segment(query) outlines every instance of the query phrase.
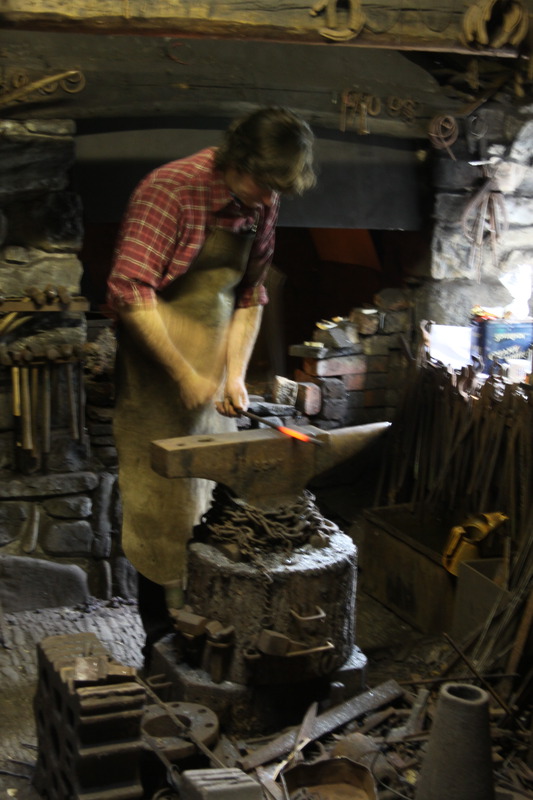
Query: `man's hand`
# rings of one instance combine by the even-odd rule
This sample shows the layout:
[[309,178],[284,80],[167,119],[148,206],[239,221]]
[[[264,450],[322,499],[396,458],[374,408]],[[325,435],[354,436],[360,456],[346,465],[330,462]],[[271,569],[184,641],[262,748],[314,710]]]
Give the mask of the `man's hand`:
[[240,411],[244,411],[248,409],[249,399],[247,390],[243,380],[238,380],[226,383],[224,400],[216,403],[217,412],[225,416],[234,417],[238,416]]
[[211,379],[203,377],[191,368],[186,374],[182,376],[179,382],[179,390],[180,396],[185,406],[188,410],[192,410],[206,404],[212,400],[217,389],[217,383]]

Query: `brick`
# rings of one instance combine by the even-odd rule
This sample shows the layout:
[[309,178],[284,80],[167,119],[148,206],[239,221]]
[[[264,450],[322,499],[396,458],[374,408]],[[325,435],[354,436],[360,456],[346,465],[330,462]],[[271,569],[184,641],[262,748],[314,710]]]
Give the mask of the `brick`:
[[320,412],[322,403],[322,396],[320,388],[316,383],[308,382],[297,382],[298,392],[296,400],[296,409],[307,415],[315,415]]
[[371,390],[364,391],[364,407],[381,407],[387,405],[387,395],[388,393],[386,389],[375,389]]
[[375,372],[377,373],[368,373],[366,376],[366,381],[363,388],[368,389],[378,389],[389,388],[390,383],[389,378],[389,373]]
[[409,360],[405,352],[401,351],[397,351],[395,352],[391,352],[390,357],[390,362],[389,369],[400,369],[407,370],[410,364]]
[[366,358],[367,366],[367,370],[369,373],[374,372],[387,372],[389,368],[389,356],[369,356]]
[[361,374],[349,375],[343,376],[342,378],[346,391],[350,392],[351,391],[360,390],[364,389],[367,384],[368,378],[369,376],[365,373],[359,373]]
[[358,355],[352,356],[343,356],[335,358],[323,359],[312,359],[308,358],[304,359],[303,368],[306,373],[320,377],[329,377],[340,376],[348,374],[357,374],[363,372],[366,368],[366,361],[365,357]]

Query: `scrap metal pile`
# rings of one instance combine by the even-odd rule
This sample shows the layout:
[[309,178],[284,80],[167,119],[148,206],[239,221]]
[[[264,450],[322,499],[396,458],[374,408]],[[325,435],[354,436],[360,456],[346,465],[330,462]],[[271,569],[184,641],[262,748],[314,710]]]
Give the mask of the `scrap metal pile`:
[[452,529],[463,520],[485,518],[497,513],[500,524],[492,542],[493,552],[501,558],[500,583],[503,590],[482,628],[475,631],[459,648],[474,671],[481,675],[500,670],[511,676],[498,687],[500,702],[516,719],[531,700],[533,674],[527,666],[533,617],[533,500],[531,492],[533,477],[533,394],[531,385],[508,382],[504,377],[493,375],[481,383],[471,366],[455,374],[434,361],[417,366],[413,363],[411,378],[407,382],[402,404],[390,430],[390,438],[377,498],[377,505],[405,504],[412,511],[414,520],[419,514],[440,523],[445,520]]
[[[454,800],[489,800],[493,787],[516,790],[521,798],[533,787],[532,752],[523,725],[513,726],[502,707],[491,702],[490,692],[476,685],[476,679],[463,681],[414,675],[401,682],[389,679],[334,706],[312,702],[299,725],[249,740],[227,735],[219,728],[217,717],[208,707],[167,699],[173,688],[163,681],[144,682],[133,670],[112,660],[93,633],[48,637],[39,644],[39,683],[34,701],[40,749],[33,782],[42,797],[57,800],[134,800],[192,800],[230,797],[245,800],[338,800],[347,797],[363,800],[391,800],[396,797],[424,799],[454,796]],[[450,794],[429,794],[434,775]]]

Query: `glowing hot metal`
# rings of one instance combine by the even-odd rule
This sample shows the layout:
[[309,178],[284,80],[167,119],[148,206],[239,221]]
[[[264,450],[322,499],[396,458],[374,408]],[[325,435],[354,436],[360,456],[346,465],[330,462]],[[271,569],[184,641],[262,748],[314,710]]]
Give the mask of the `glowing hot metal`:
[[240,414],[274,429],[284,434],[300,441],[307,442],[319,445],[324,444],[320,440],[301,431],[284,426],[279,426],[263,417],[247,411],[239,411]]

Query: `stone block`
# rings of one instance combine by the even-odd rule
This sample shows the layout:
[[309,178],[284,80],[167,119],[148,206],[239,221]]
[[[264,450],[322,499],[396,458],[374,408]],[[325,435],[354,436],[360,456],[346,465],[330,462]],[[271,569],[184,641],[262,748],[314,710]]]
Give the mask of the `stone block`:
[[372,309],[355,308],[351,310],[349,318],[359,334],[366,336],[376,334],[379,328],[380,320],[379,312],[376,308]]
[[89,595],[86,575],[80,566],[60,564],[41,559],[18,556],[0,556],[0,598],[5,612],[13,612],[63,606],[76,606],[86,601]]
[[320,417],[324,419],[330,419],[343,422],[345,419],[348,406],[348,402],[346,398],[341,399],[323,399],[322,406],[320,413]]
[[410,330],[411,326],[411,315],[409,310],[401,310],[399,311],[388,311],[384,314],[382,326],[382,330],[384,334],[402,333]]
[[25,523],[29,516],[30,504],[26,502],[8,501],[0,502],[0,547],[15,540],[20,533]]
[[50,555],[67,557],[86,556],[90,556],[92,552],[93,540],[93,533],[90,524],[84,520],[78,520],[69,522],[53,522],[48,529],[42,538],[42,545],[45,552]]
[[347,403],[350,410],[363,408],[365,404],[365,391],[350,391],[347,396]]
[[507,196],[505,200],[508,222],[511,227],[531,227],[533,224],[533,198]]
[[288,352],[290,356],[301,357],[305,359],[328,359],[340,356],[351,355],[361,352],[362,348],[360,344],[352,344],[348,347],[344,348],[340,348],[328,347],[319,342],[313,343],[308,342],[303,344],[291,345]]
[[398,339],[392,335],[377,334],[375,335],[362,338],[363,351],[365,355],[388,355],[391,343],[394,337],[394,344]]
[[[469,326],[471,321],[471,309],[476,305],[491,307],[498,306],[504,306],[510,303],[512,298],[507,289],[496,278],[492,280],[485,280],[480,283],[464,280],[448,280],[423,284],[415,290],[415,319],[430,319],[441,325],[456,325]],[[531,233],[528,238],[531,244]],[[522,237],[525,244],[526,239]]]
[[212,768],[208,769],[186,770],[182,773],[181,778],[180,796],[185,800],[226,800],[262,800],[263,794],[260,784],[247,774],[238,768]]
[[323,378],[325,379],[320,379],[319,384],[322,394],[323,400],[338,400],[345,399],[346,395],[346,388],[342,379],[340,378]]
[[[23,296],[27,286],[35,286],[42,288],[49,283],[55,286],[65,286],[71,295],[79,294],[83,268],[81,262],[74,253],[48,253],[41,249],[21,247],[4,247],[0,253],[0,283],[5,296]],[[50,312],[49,316],[52,322],[59,323],[57,312]]]
[[73,473],[57,473],[45,475],[33,475],[25,479],[19,478],[0,482],[0,498],[12,498],[16,497],[23,498],[34,497],[34,498],[57,495],[71,494],[93,490],[98,484],[98,476],[93,472],[85,471]]
[[374,298],[374,302],[377,308],[382,311],[391,311],[404,310],[412,306],[412,301],[411,292],[407,290],[398,288],[391,287],[381,290]]
[[57,120],[23,122],[11,120],[0,120],[0,155],[4,169],[0,186],[0,203],[4,206],[9,202],[49,191],[63,190],[68,184],[68,172],[75,159],[75,149],[74,138],[75,126],[73,122]]
[[366,367],[366,359],[358,354],[353,356],[344,356],[319,360],[317,359],[305,358],[303,368],[306,373],[320,377],[332,377],[350,374],[357,374],[365,371]]
[[81,221],[83,217],[81,198],[73,192],[52,192],[35,199],[27,199],[22,202],[16,202],[6,207],[5,211],[8,227],[6,242],[16,244],[24,243],[25,247],[38,249],[47,252],[80,252],[83,241],[83,231]]
[[346,333],[342,328],[335,326],[335,327],[323,329],[317,327],[313,332],[313,341],[319,342],[323,343],[326,347],[337,349],[338,348],[350,350],[352,342],[348,337]]
[[68,497],[62,497],[52,498],[44,501],[43,508],[49,516],[65,519],[75,519],[86,518],[90,516],[92,512],[92,500],[87,496],[70,496]]
[[272,398],[275,403],[285,404],[293,406],[295,405],[298,394],[298,385],[296,381],[293,381],[284,377],[275,375],[273,380],[272,387]]
[[434,216],[437,222],[446,228],[459,228],[461,224],[461,219],[466,206],[473,195],[466,195],[464,193],[446,193],[442,192],[437,194],[434,207]]

